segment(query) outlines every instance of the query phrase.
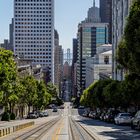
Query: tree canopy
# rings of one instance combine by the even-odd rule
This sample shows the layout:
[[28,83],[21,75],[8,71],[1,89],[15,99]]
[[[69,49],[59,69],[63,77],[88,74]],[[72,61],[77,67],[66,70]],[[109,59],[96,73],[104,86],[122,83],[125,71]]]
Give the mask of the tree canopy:
[[126,25],[124,33],[124,36],[118,47],[117,59],[120,64],[130,72],[128,73],[136,73],[138,76],[140,73],[140,17],[140,2],[139,0],[135,0],[130,10],[129,16],[128,16]]

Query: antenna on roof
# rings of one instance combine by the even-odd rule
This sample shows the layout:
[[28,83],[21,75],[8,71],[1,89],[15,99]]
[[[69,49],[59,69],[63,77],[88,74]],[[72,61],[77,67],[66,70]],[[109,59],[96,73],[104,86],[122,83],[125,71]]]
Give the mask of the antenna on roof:
[[93,0],[93,7],[95,7],[95,0]]

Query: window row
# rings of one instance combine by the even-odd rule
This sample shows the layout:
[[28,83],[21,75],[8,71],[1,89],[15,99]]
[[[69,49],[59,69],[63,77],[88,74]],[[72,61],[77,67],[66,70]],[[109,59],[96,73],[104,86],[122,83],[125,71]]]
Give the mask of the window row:
[[14,50],[19,51],[35,51],[33,52],[38,51],[46,51],[47,52],[49,50],[51,53],[51,49],[18,49],[17,48]]
[[51,30],[15,30],[15,32],[28,32],[28,33],[32,32],[36,33],[34,32],[51,32]]
[[24,14],[28,13],[29,14],[33,13],[36,14],[36,13],[39,14],[39,13],[42,14],[51,13],[51,11],[24,11],[16,10],[15,13]]
[[31,36],[35,36],[37,37],[44,36],[42,37],[47,36],[45,37],[50,36],[52,35],[50,34],[31,34],[33,35],[29,34],[15,34],[16,37],[21,36],[26,36],[24,37],[29,36],[27,37]]
[[20,15],[16,14],[15,16],[16,18],[19,17],[25,17],[23,18],[30,17],[41,17],[45,18],[45,17],[49,19],[51,19],[51,15],[45,15],[47,14],[41,15],[43,14],[39,15],[27,15],[23,14],[25,15],[19,14]]
[[16,6],[52,6],[51,3],[27,3],[23,2],[25,3],[20,3],[16,2],[15,5]]
[[[20,25],[18,27],[20,27],[21,24],[22,25],[46,25],[47,24],[51,25],[51,22],[15,22],[15,25]],[[27,26],[21,26],[22,27],[29,27]],[[41,27],[43,26],[39,26],[37,27]],[[47,25],[46,27],[48,27]],[[36,27],[37,26],[35,26],[35,27]],[[46,26],[44,26],[44,27],[45,27]],[[51,27],[51,26],[50,25],[50,27]]]
[[[31,47],[35,47],[33,48],[37,47],[35,48],[44,47],[46,48],[47,47],[51,48],[51,45],[15,45],[16,48],[19,47],[17,48],[21,47],[25,47],[23,48],[29,47],[27,48]],[[34,49],[34,51],[39,51],[39,49]],[[41,52],[43,50],[44,52],[44,49],[40,49]],[[47,48],[46,51],[48,51]],[[51,49],[48,50],[51,51]],[[25,50],[26,50],[26,49],[25,48]]]
[[47,43],[51,44],[51,41],[16,41],[14,42],[18,44],[23,43],[32,43],[30,44],[35,43]]
[[31,9],[36,10],[51,10],[51,7],[45,7],[47,6],[41,7],[35,7],[31,6],[33,7],[15,7],[16,10],[27,10],[25,9],[30,10],[28,9],[33,10]]
[[[34,60],[34,62],[51,62],[51,60]],[[32,58],[32,57],[31,56],[31,58]],[[51,65],[50,64],[50,66],[51,66]]]
[[[36,53],[28,52],[24,52],[25,55],[27,54],[30,55],[50,55],[48,58],[52,58],[51,57],[51,53]],[[19,54],[22,54],[23,52],[19,52]],[[39,56],[37,57],[40,58]],[[40,56],[42,57],[44,56]],[[46,59],[46,56],[45,57]]]
[[25,18],[27,19],[21,18],[16,18],[15,20],[16,22],[21,21],[46,21],[44,22],[49,21],[50,23],[51,19],[49,18],[50,19],[39,18],[35,19],[37,18]]
[[26,37],[16,37],[15,40],[51,40],[51,38],[40,38],[36,37],[38,38]]

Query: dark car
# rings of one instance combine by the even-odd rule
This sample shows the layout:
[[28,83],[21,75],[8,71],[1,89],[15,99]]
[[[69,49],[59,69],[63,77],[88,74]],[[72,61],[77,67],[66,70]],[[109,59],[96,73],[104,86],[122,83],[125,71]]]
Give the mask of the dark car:
[[134,129],[139,129],[140,131],[140,110],[139,110],[134,117],[131,122],[131,128]]
[[35,119],[39,117],[35,114],[37,113],[32,112],[30,113],[28,113],[27,118],[28,119]]
[[53,110],[53,112],[57,112],[57,108],[53,108],[52,112]]
[[112,123],[115,123],[114,118],[115,120],[115,118],[118,114],[119,113],[121,112],[118,110],[113,110],[109,112],[106,116],[105,121]]

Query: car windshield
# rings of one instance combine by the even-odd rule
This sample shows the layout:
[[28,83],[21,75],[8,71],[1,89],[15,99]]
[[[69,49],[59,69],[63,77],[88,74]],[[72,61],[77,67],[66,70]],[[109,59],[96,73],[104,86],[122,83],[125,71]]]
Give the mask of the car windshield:
[[122,114],[119,116],[125,117],[130,116],[132,115],[125,113],[127,114]]
[[31,115],[35,113],[29,113]]

